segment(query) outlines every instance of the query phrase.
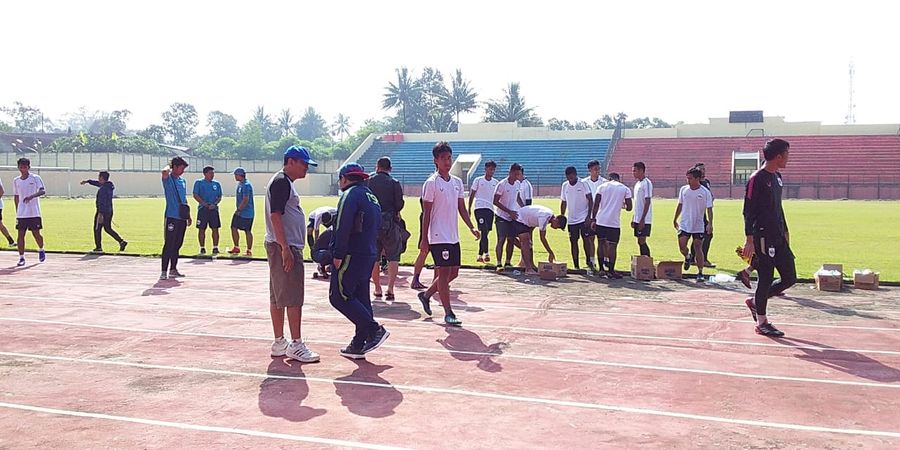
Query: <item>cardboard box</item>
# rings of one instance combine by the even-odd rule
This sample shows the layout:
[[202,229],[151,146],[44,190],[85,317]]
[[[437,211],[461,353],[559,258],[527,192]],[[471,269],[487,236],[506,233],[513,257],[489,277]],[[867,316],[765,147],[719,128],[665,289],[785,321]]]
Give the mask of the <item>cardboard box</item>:
[[538,266],[539,277],[544,280],[550,280],[550,281],[567,276],[567,263],[560,263],[540,262]]
[[653,279],[655,274],[655,269],[652,257],[646,256],[639,256],[635,255],[632,256],[631,271],[631,276],[637,280],[648,281]]
[[814,275],[817,289],[821,291],[840,292],[843,286],[843,266],[840,264],[823,264],[821,268]]
[[854,287],[858,289],[873,290],[879,290],[879,273],[866,269],[863,270],[854,270]]
[[682,269],[683,261],[662,261],[658,263],[656,270],[656,278],[663,280],[682,280]]

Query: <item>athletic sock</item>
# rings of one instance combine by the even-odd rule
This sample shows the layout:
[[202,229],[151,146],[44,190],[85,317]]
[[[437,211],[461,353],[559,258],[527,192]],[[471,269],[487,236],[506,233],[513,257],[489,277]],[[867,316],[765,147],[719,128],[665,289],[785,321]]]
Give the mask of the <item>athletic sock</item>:
[[758,313],[757,318],[757,322],[758,326],[762,326],[763,324],[767,323],[767,319],[765,315],[759,315]]

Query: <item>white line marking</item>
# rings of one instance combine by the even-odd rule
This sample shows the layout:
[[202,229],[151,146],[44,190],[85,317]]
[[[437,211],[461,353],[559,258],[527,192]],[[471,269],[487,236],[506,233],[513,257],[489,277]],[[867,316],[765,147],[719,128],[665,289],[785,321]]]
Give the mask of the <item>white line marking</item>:
[[[503,358],[558,363],[577,364],[610,367],[698,374],[742,378],[843,385],[864,387],[887,388],[900,388],[900,384],[833,380],[814,378],[742,373],[702,369],[697,369],[614,362],[533,355],[521,355],[506,353],[498,353],[430,348],[401,345],[385,344],[382,348],[410,352],[445,353],[478,356],[492,358],[498,357]],[[129,332],[228,339],[270,341],[269,337],[231,335],[193,331],[180,331],[134,328],[41,320],[4,318],[0,317],[0,320],[25,322]],[[341,346],[346,343],[325,339],[307,339],[306,342]]]
[[381,450],[387,450],[402,449],[402,447],[396,447],[342,440],[268,432],[255,430],[184,423],[97,413],[67,410],[12,403],[0,402],[0,407],[46,414],[60,415],[125,422],[182,429],[187,430],[240,435],[329,445],[339,447],[348,447]]
[[301,380],[324,383],[342,384],[430,393],[436,393],[519,402],[638,414],[761,427],[805,431],[900,438],[900,431],[888,431],[836,428],[720,417],[632,407],[514,395],[456,389],[410,385],[395,385],[380,383],[302,376],[291,376],[179,366],[172,366],[105,360],[95,360],[84,358],[75,358],[7,352],[0,352],[0,355],[37,359],[43,359],[88,364],[112,365],[152,369],[180,371],[220,375]]

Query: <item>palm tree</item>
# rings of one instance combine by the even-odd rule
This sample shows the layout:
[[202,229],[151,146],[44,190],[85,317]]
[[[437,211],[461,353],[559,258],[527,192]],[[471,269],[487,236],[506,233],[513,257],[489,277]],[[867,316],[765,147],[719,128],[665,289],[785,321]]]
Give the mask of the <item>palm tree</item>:
[[336,134],[340,136],[341,142],[343,142],[345,134],[349,134],[350,126],[351,126],[349,117],[342,114],[338,114],[333,125],[333,130]]
[[443,106],[451,111],[455,113],[457,130],[458,130],[461,112],[471,112],[475,110],[477,106],[477,94],[471,87],[468,81],[463,79],[462,74],[460,69],[456,69],[455,75],[452,79],[452,87],[447,97],[443,99]]
[[519,83],[512,81],[504,91],[504,98],[499,100],[492,100],[487,102],[486,107],[486,114],[484,120],[487,122],[515,122],[522,126],[530,126],[542,123],[541,119],[535,114],[533,107],[527,107],[524,97],[519,93]]
[[277,125],[282,137],[288,136],[292,134],[292,130],[294,123],[294,119],[291,113],[289,108],[282,110],[277,122]]
[[406,66],[396,70],[397,74],[397,83],[390,82],[386,88],[383,101],[383,109],[400,108],[401,118],[404,129],[399,131],[406,131],[409,127],[407,120],[407,111],[413,107],[413,104],[420,95],[421,91],[421,86],[411,77]]

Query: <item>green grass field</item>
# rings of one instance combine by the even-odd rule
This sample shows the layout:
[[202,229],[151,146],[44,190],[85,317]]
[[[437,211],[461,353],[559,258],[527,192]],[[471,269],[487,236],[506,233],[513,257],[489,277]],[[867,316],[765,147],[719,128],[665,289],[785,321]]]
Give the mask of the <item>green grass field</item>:
[[[882,280],[900,281],[900,259],[897,254],[900,249],[900,202],[834,201],[785,201],[785,210],[791,230],[792,246],[797,257],[798,276],[808,279],[823,262],[844,263],[845,272],[851,273],[854,268],[871,268],[880,272]],[[94,199],[42,199],[47,250],[89,252],[93,247],[91,226],[94,212]],[[128,198],[115,200],[114,228],[129,242],[128,253],[154,255],[160,252],[162,245],[162,214],[164,202],[161,198]],[[732,250],[744,241],[740,200],[718,200],[715,207],[715,234],[710,259],[723,271],[732,272],[744,265]],[[671,223],[676,204],[674,200],[656,199],[654,203],[654,229],[649,241],[655,261],[681,259],[674,230]],[[629,229],[623,228],[623,237],[619,249],[618,270],[628,270],[631,256],[639,251]],[[558,259],[571,262],[567,233],[561,230],[548,230],[549,241]],[[263,256],[264,222],[262,218],[264,198],[256,197],[257,216],[254,224],[255,256]],[[463,264],[475,264],[477,243],[466,230],[461,229]],[[307,212],[319,206],[336,204],[337,197],[304,197],[301,204]],[[191,228],[187,233],[182,253],[191,256],[198,252],[197,229]],[[403,215],[409,227],[417,227],[419,208],[417,201],[409,201]],[[228,227],[234,208],[234,198],[223,200],[221,211],[223,226]],[[402,263],[411,265],[416,255],[414,246],[419,232],[411,229],[413,235],[409,250],[402,256]],[[223,228],[221,246],[223,253],[231,244],[230,229]],[[547,198],[536,201],[558,211],[560,201]],[[4,223],[11,228],[12,200],[8,198]],[[108,251],[118,248],[110,238],[104,234],[105,247]],[[536,241],[537,260],[546,260],[546,253]],[[623,213],[623,226],[630,220],[630,213]],[[28,247],[33,248],[34,244],[29,235]],[[492,234],[491,243],[497,242]]]

